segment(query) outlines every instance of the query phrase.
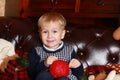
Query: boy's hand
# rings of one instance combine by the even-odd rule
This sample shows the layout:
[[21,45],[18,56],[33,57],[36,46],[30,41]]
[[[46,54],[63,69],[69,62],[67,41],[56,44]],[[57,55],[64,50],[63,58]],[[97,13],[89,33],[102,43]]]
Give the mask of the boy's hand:
[[72,59],[69,64],[69,67],[72,68],[76,68],[80,66],[82,64],[76,59]]
[[58,59],[56,56],[50,56],[46,59],[45,64],[48,68],[54,61]]

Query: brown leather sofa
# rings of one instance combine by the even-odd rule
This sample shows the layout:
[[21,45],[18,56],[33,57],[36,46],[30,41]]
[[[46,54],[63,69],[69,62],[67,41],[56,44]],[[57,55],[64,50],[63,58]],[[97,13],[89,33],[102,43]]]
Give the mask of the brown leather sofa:
[[[95,26],[89,25],[80,25],[76,24],[76,25],[68,23],[66,29],[67,31],[64,41],[69,43],[72,44],[79,57],[79,58],[83,64],[85,68],[89,66],[97,66],[101,65],[103,66],[109,64],[120,64],[120,41],[117,41],[113,39],[112,35],[115,28],[107,26],[103,26],[93,25]],[[28,52],[35,46],[36,46],[39,41],[38,33],[37,28],[37,22],[32,21],[29,19],[16,18],[0,17],[0,38],[3,38],[7,40],[12,42],[15,46],[15,49],[24,52]]]

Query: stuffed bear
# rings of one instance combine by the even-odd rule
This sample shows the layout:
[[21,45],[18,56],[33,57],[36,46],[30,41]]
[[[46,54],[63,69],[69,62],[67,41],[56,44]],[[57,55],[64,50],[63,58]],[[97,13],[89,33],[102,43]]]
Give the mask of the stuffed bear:
[[90,75],[88,78],[88,80],[104,80],[105,79],[107,75],[106,72],[103,71],[101,72],[97,75],[96,76],[94,75]]
[[111,71],[107,74],[104,72],[99,73],[97,76],[93,75],[90,75],[88,78],[88,80],[120,80],[120,74],[117,74],[116,70],[113,70]]
[[4,72],[5,68],[6,68],[9,61],[12,60],[16,59],[18,56],[19,55],[15,54],[15,52],[14,45],[10,42],[4,39],[0,38],[0,70]]
[[120,74],[117,74],[116,70],[112,70],[108,75],[105,80],[120,80]]

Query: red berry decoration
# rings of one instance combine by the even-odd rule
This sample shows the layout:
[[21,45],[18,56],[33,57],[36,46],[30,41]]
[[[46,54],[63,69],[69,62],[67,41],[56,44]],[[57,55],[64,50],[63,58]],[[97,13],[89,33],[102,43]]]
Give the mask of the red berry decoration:
[[68,63],[62,60],[57,60],[53,62],[50,67],[50,71],[52,75],[54,78],[63,77],[64,75],[64,77],[68,76],[69,72],[69,68]]

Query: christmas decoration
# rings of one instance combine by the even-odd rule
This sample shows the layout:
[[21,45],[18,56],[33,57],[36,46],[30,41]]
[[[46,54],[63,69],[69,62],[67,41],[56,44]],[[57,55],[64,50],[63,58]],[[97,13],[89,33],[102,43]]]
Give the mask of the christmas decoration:
[[108,75],[105,80],[120,80],[120,74],[117,74],[116,70],[112,70]]
[[53,62],[50,67],[50,71],[54,78],[62,77],[65,76],[63,77],[68,76],[69,72],[69,68],[68,63],[62,60],[57,60]]
[[88,80],[87,75],[86,77],[85,73],[80,77],[79,76],[78,80]]
[[17,63],[21,66],[24,67],[28,67],[28,59],[27,59],[24,57],[20,57],[16,59]]

